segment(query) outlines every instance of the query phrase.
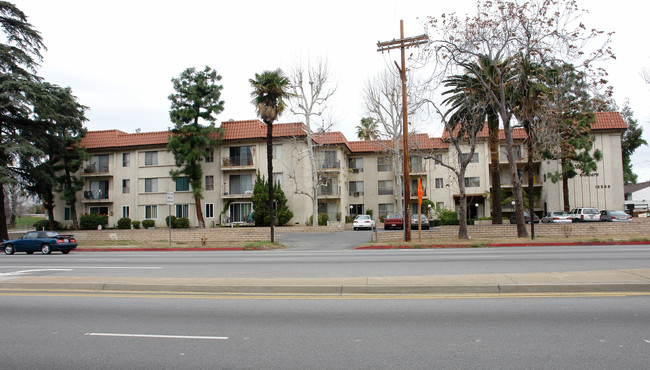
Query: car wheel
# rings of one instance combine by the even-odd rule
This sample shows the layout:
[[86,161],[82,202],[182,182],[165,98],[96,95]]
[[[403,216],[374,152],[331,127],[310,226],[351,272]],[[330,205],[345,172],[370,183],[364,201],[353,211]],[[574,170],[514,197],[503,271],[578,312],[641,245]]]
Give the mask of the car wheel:
[[356,227],[353,228],[355,232],[356,231],[359,229]]
[[14,251],[14,246],[10,244],[7,244],[4,250],[5,254],[10,255],[14,254],[15,250]]
[[41,246],[41,250],[42,254],[47,255],[47,254],[51,254],[51,248],[49,244],[46,243]]
[[70,251],[71,250],[61,250],[62,254],[68,254]]

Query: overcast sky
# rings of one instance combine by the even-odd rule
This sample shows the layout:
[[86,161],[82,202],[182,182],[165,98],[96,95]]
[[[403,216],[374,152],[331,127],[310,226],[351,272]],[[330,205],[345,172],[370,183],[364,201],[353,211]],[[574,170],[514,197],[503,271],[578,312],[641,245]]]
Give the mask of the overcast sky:
[[[376,52],[376,42],[399,38],[399,20],[404,19],[406,37],[424,34],[422,23],[428,16],[439,16],[444,12],[468,13],[473,10],[474,0],[437,1],[399,0],[261,1],[257,0],[237,1],[159,1],[24,0],[15,2],[43,37],[47,49],[39,72],[47,81],[72,88],[81,103],[89,107],[87,126],[89,130],[119,129],[126,132],[167,130],[170,126],[168,96],[173,92],[170,80],[189,67],[203,68],[207,64],[222,76],[224,108],[217,121],[257,119],[251,102],[249,79],[261,71],[282,68],[286,71],[299,60],[326,58],[332,73],[332,82],[338,89],[329,107],[334,130],[342,131],[349,140],[356,140],[354,128],[364,115],[361,90],[366,80],[386,68],[393,68],[393,60],[399,61],[399,53],[383,54]],[[648,5],[642,1],[620,0],[615,2],[578,0],[578,4],[590,11],[582,20],[587,26],[615,32],[612,45],[617,60],[601,64],[609,73],[619,107],[627,97],[639,122],[644,128],[644,138],[650,142],[650,85],[645,84],[640,74],[644,68],[650,69],[650,50],[646,37]],[[650,147],[639,148],[632,160],[640,181],[650,181]],[[417,124],[419,131],[437,135],[441,124],[433,120]],[[298,121],[286,113],[279,122]]]

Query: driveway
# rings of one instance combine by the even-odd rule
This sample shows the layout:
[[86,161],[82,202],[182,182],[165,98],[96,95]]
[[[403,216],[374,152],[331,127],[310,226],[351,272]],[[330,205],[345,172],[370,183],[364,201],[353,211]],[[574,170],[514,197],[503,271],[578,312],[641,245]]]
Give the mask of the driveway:
[[339,232],[319,233],[306,232],[302,233],[276,233],[276,241],[291,248],[291,250],[342,250],[353,249],[361,245],[371,241],[372,232],[367,230],[354,231],[348,230]]

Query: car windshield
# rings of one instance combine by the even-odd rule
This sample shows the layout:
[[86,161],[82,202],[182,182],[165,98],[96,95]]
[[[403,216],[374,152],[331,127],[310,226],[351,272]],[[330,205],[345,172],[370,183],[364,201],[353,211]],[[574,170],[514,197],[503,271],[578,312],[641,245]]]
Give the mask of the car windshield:
[[554,216],[567,216],[569,215],[565,212],[551,212],[551,215]]
[[397,214],[390,214],[385,218],[392,219],[401,219],[402,217],[401,215]]
[[360,215],[356,217],[356,220],[365,220],[363,219],[367,220],[370,219],[370,216],[368,215]]
[[610,215],[617,216],[627,216],[627,213],[626,213],[622,211],[609,211]]
[[583,212],[585,214],[597,214],[599,213],[598,210],[591,208],[586,208],[588,209],[584,209]]

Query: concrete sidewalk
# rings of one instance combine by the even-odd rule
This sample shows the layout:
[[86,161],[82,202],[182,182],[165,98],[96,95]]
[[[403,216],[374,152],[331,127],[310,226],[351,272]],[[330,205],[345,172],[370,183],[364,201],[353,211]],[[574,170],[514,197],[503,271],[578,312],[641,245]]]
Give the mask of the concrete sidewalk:
[[313,294],[336,295],[373,294],[456,294],[541,293],[635,292],[650,293],[650,269],[623,269],[613,270],[537,273],[457,275],[324,278],[275,278],[271,279],[253,278],[153,278],[37,276],[5,277],[0,282],[0,290],[58,290],[65,291],[126,292],[209,293],[260,294]]

